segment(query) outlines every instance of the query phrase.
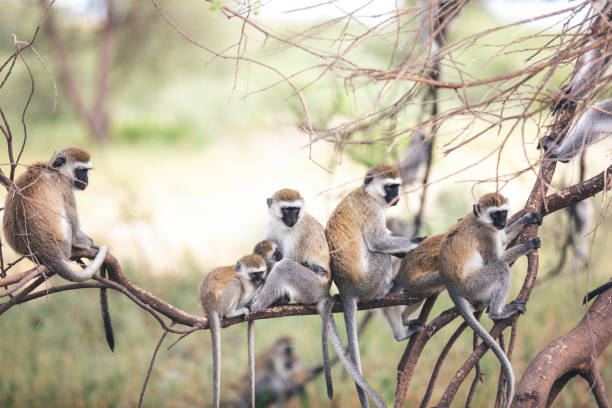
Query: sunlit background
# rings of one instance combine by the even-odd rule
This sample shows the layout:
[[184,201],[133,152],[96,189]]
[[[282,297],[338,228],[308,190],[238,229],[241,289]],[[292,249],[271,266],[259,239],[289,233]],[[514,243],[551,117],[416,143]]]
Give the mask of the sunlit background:
[[[279,188],[295,188],[305,197],[307,210],[323,224],[341,197],[360,184],[369,166],[378,162],[396,163],[412,135],[398,139],[396,144],[352,145],[340,151],[331,142],[312,143],[303,128],[306,119],[293,90],[283,83],[270,88],[281,78],[258,64],[219,59],[191,43],[171,28],[149,2],[116,2],[119,19],[113,36],[107,105],[110,121],[107,141],[98,144],[68,96],[58,57],[54,54],[47,31],[41,30],[34,45],[44,64],[31,53],[25,55],[35,78],[35,93],[25,117],[28,137],[22,163],[49,159],[55,150],[74,145],[90,150],[94,166],[88,190],[76,193],[82,229],[98,243],[106,243],[134,282],[184,310],[200,313],[195,294],[201,276],[216,266],[234,263],[261,239],[267,218],[266,198]],[[20,306],[0,318],[0,406],[69,406],[78,407],[135,406],[153,348],[162,332],[155,320],[120,295],[113,293],[110,299],[117,344],[114,354],[106,349],[94,290],[59,294]],[[502,140],[495,130],[475,143],[448,153],[448,145],[465,127],[460,119],[443,122],[436,146],[422,234],[439,233],[470,210],[473,198],[496,188],[496,184],[476,181],[519,170],[538,159],[538,125],[530,122],[515,130],[501,161],[491,152]],[[610,218],[594,218],[596,237],[589,235],[590,267],[580,264],[575,275],[571,273],[571,257],[562,276],[535,287],[526,317],[521,318],[513,363],[518,379],[539,348],[575,326],[584,313],[581,303],[588,275],[590,288],[609,278],[607,243],[612,237]],[[208,332],[196,332],[168,351],[162,348],[145,397],[145,406],[206,406],[211,402],[212,362]],[[69,63],[86,108],[95,110],[99,56],[99,27],[106,12],[104,1],[60,1],[53,6],[56,22],[69,54]],[[241,22],[218,13],[219,1],[160,2],[165,13],[192,38],[212,49],[221,50],[240,39]],[[449,41],[492,27],[567,8],[567,1],[473,1],[453,23]],[[372,101],[367,89],[355,99],[344,92],[344,85],[329,78],[310,84],[316,72],[296,76],[316,128],[329,128]],[[395,390],[396,365],[406,344],[395,343],[383,320],[377,315],[360,343],[366,377],[390,404]],[[350,0],[310,9],[317,1],[270,1],[257,10],[256,20],[280,33],[297,32],[323,19],[342,16],[358,7]],[[257,350],[264,350],[280,335],[295,336],[299,356],[310,366],[320,364],[317,317],[273,319],[257,323]],[[14,50],[12,33],[22,42],[30,39],[42,13],[38,1],[0,0],[0,58],[3,62]],[[231,401],[245,385],[241,379],[246,365],[245,328],[241,324],[224,331],[222,400]],[[18,62],[0,97],[19,144],[23,139],[21,116],[31,85],[25,66]],[[249,56],[290,74],[314,63],[310,57],[269,39],[263,46],[249,47]],[[458,57],[475,76],[485,78],[516,70],[523,62],[514,55],[490,62],[486,46],[474,46]],[[567,228],[566,215],[562,212],[546,218],[542,231],[540,278],[555,265]],[[454,323],[439,333],[423,355],[406,404],[412,407],[423,393],[439,349],[459,323]],[[398,1],[373,1],[355,14],[350,27],[372,27],[391,13]],[[502,186],[514,211],[522,208],[535,179],[535,172],[526,172]],[[486,407],[494,400],[498,361],[488,354],[483,361],[486,385],[480,388],[473,406]],[[553,405],[559,407],[589,407],[594,403],[586,385],[577,378]],[[612,144],[606,140],[587,150],[586,178],[609,166]],[[358,406],[352,384],[337,366],[333,372],[337,387],[332,406]],[[388,213],[408,221],[418,209],[420,191],[417,185],[405,187],[400,204]],[[558,20],[545,19],[491,35],[490,42],[503,43],[508,35],[559,29]],[[464,334],[440,375],[447,380],[471,350],[471,335]],[[289,406],[328,406],[322,378],[307,385],[308,399],[291,401]],[[358,59],[385,67],[391,51],[369,44],[355,50]],[[579,180],[576,161],[558,167],[552,190]],[[523,259],[512,268],[516,275],[511,296],[516,296],[526,267]],[[572,71],[569,66],[550,79],[549,89],[558,90]],[[610,350],[599,359],[603,378],[612,387],[612,367],[604,364]],[[598,217],[606,203],[600,195],[590,201]],[[452,305],[445,294],[437,303],[434,314]],[[1,251],[9,260],[17,257],[4,245]],[[432,400],[436,401],[446,384],[440,382]],[[482,91],[471,89],[467,96],[477,99]],[[524,49],[542,44],[520,44]],[[463,386],[458,401],[467,393]],[[475,124],[471,132],[485,127]]]

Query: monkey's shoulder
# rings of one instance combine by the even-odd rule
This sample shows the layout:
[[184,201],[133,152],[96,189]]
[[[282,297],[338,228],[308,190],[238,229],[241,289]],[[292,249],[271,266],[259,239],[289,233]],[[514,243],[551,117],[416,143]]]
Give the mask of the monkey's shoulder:
[[25,193],[33,190],[41,185],[50,181],[54,181],[57,176],[57,172],[51,168],[44,162],[33,163],[21,176],[19,176],[15,182],[16,187]]

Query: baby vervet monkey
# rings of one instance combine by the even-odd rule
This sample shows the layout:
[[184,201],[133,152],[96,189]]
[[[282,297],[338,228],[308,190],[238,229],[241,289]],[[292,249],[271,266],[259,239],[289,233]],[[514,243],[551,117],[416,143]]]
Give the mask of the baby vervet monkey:
[[[462,317],[493,351],[500,361],[508,384],[506,395],[506,407],[511,404],[514,391],[514,377],[511,365],[504,351],[473,315],[471,308],[473,304],[478,311],[488,308],[488,313],[492,320],[503,320],[515,314],[525,312],[525,302],[517,300],[505,305],[510,287],[510,264],[520,257],[540,247],[540,239],[535,237],[504,251],[503,246],[506,236],[505,228],[508,211],[507,199],[499,193],[490,193],[481,197],[473,207],[473,213],[467,215],[450,228],[442,240],[439,252],[439,276]],[[510,226],[508,235],[515,233],[515,229]],[[538,215],[527,214],[535,219]],[[520,225],[515,228],[520,229]]]
[[[248,318],[249,312],[247,305],[255,296],[263,283],[266,267],[264,259],[260,255],[253,254],[242,257],[235,265],[230,266],[218,267],[207,274],[203,279],[199,287],[198,296],[201,306],[208,318],[212,341],[213,349],[213,407],[218,408],[220,393],[221,349],[220,335],[221,325],[220,319],[224,317],[232,317],[242,315]],[[249,326],[249,370],[252,385],[254,381],[252,369],[254,358],[250,357],[253,351],[252,332],[252,326]]]
[[275,242],[271,240],[263,240],[254,246],[253,253],[261,256],[265,260],[267,269],[266,273],[266,277],[270,272],[273,266],[280,261],[283,257],[282,253]]
[[328,335],[340,359],[348,373],[362,386],[378,406],[384,406],[383,401],[367,383],[346,355],[338,334],[334,320],[330,318],[333,302],[329,294],[329,288],[331,284],[329,268],[329,250],[323,228],[316,219],[303,211],[304,201],[299,192],[289,189],[281,189],[266,201],[270,215],[264,238],[276,242],[283,255],[283,260],[274,265],[261,291],[250,308],[255,311],[262,310],[284,296],[293,302],[309,304],[315,303],[322,320],[322,350],[327,391],[329,399],[333,397],[333,391],[327,341]]
[[[422,299],[442,292],[445,288],[439,274],[439,256],[442,243],[449,232],[428,237],[414,249],[408,253],[406,257],[402,258],[394,282],[394,286],[391,291],[398,291],[403,289],[408,295]],[[420,302],[405,306],[397,306],[383,309],[383,313],[392,330],[395,340],[401,341],[420,329],[421,323],[416,319],[409,319],[410,315],[423,303]],[[503,229],[501,237],[501,245],[504,246],[516,238],[526,225],[533,224],[541,225],[542,217],[538,212],[531,212],[523,216]]]
[[[295,354],[293,340],[291,337],[282,337],[276,340],[274,345],[257,356],[255,383],[255,396],[256,406],[267,406],[275,403],[279,406],[283,406],[284,402],[293,395],[303,392],[304,388],[304,384],[311,372],[309,368],[305,366]],[[244,393],[240,407],[247,407],[248,393]]]
[[[16,181],[7,194],[4,210],[3,227],[6,241],[16,252],[27,257],[35,263],[46,266],[49,271],[56,274],[69,281],[78,282],[90,279],[102,264],[108,251],[107,246],[95,247],[91,238],[81,231],[74,193],[75,189],[84,190],[88,185],[88,171],[93,168],[89,153],[79,148],[67,148],[54,154],[48,163],[39,162],[32,165]],[[83,249],[98,248],[98,253],[90,265],[83,269],[79,268],[73,269],[70,260],[73,248]]]
[[[417,245],[408,238],[391,236],[385,225],[385,210],[399,202],[399,187],[401,182],[397,168],[385,165],[374,166],[366,175],[363,184],[347,196],[339,203],[329,219],[325,232],[330,250],[332,277],[339,290],[341,300],[344,307],[344,316],[351,359],[361,374],[361,365],[358,344],[356,318],[357,300],[363,298],[377,298],[385,295],[391,287],[394,276],[392,265],[393,256],[402,257]],[[357,386],[361,407],[369,406],[367,399],[362,390]]]

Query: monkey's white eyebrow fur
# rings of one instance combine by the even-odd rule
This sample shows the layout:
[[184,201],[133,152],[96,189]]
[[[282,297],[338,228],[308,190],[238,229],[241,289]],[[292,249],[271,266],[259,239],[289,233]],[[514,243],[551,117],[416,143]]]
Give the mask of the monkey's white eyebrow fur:
[[301,199],[297,200],[289,201],[279,201],[278,204],[281,207],[303,207],[304,203],[305,202]]

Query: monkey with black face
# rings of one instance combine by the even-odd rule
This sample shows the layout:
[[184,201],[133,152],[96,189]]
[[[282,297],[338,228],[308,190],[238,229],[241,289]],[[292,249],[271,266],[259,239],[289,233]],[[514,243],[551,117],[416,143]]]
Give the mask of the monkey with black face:
[[27,257],[34,262],[45,266],[52,272],[70,281],[77,282],[89,280],[101,266],[108,251],[107,247],[103,245],[90,265],[84,269],[73,270],[69,259],[73,248],[85,249],[96,248],[91,238],[81,231],[73,189],[84,190],[88,184],[88,171],[92,168],[89,152],[75,148],[69,148],[57,152],[48,163],[35,163],[22,175],[18,178],[7,194],[4,210],[3,227],[6,240],[16,252]]
[[[401,257],[416,246],[409,238],[391,236],[385,226],[384,210],[398,203],[399,197],[398,192],[401,181],[397,169],[383,164],[371,169],[366,175],[363,185],[352,192],[339,203],[329,219],[325,232],[330,249],[331,261],[330,263],[333,279],[340,292],[340,297],[344,307],[344,315],[351,359],[361,373],[361,365],[358,345],[356,321],[357,300],[361,298],[374,298],[384,296],[391,288],[394,275],[392,264],[392,256]],[[368,406],[368,402],[362,390],[357,387],[362,407]]]
[[473,207],[473,213],[467,215],[449,229],[441,243],[439,254],[439,273],[442,281],[458,310],[467,323],[493,351],[500,361],[508,383],[506,398],[508,407],[512,401],[514,389],[514,377],[511,365],[503,350],[477,320],[471,310],[471,304],[480,310],[488,307],[488,314],[492,320],[500,320],[525,311],[525,303],[517,300],[505,305],[510,287],[510,264],[520,257],[540,247],[540,239],[535,237],[504,251],[504,232],[508,211],[507,199],[499,193],[490,193],[481,197]]
[[[254,254],[242,257],[235,265],[216,268],[207,274],[203,279],[199,287],[198,296],[201,305],[208,318],[213,346],[213,407],[218,408],[220,396],[221,346],[220,337],[221,325],[220,318],[243,315],[248,318],[249,312],[247,306],[255,296],[263,283],[266,270],[265,260],[258,255]],[[249,373],[254,372],[253,359],[250,355],[253,349],[252,336],[252,327],[250,327],[248,336],[249,342]],[[251,384],[254,384],[254,379],[251,375]]]
[[303,211],[304,200],[298,191],[288,189],[278,190],[267,202],[270,218],[265,234],[265,239],[276,242],[284,258],[273,267],[261,291],[252,304],[252,310],[262,310],[284,296],[288,296],[290,301],[317,305],[317,309],[322,318],[322,350],[328,396],[331,400],[333,393],[327,341],[328,335],[341,361],[351,376],[366,389],[368,393],[380,406],[384,406],[382,400],[366,382],[345,353],[334,322],[330,317],[333,303],[328,291],[331,283],[329,268],[329,250],[323,228],[316,219]]
[[[398,271],[394,280],[394,286],[391,291],[403,290],[411,296],[423,299],[441,293],[445,288],[439,274],[439,257],[441,245],[448,233],[444,233],[428,237],[401,260]],[[397,306],[383,309],[383,313],[392,330],[395,340],[400,341],[420,327],[419,319],[410,319],[410,315],[423,303],[420,302],[405,306]],[[514,222],[505,227],[501,239],[504,246],[514,239],[523,229],[526,225],[533,224],[542,225],[542,216],[537,212],[532,212],[524,215]]]
[[[69,281],[78,282],[90,279],[102,265],[109,248],[104,245],[99,247],[93,245],[93,240],[81,231],[74,193],[74,189],[83,190],[89,185],[88,171],[92,169],[89,152],[76,148],[67,148],[54,154],[48,163],[39,162],[31,165],[25,173],[20,176],[9,190],[5,203],[3,221],[4,236],[9,245],[18,253],[25,256],[35,263],[46,266],[49,271],[56,274]],[[98,252],[91,264],[83,269],[71,267],[70,258],[73,248],[82,249],[98,248]],[[109,348],[114,349],[114,339],[106,295],[106,288],[101,288],[100,297],[104,327]]]

